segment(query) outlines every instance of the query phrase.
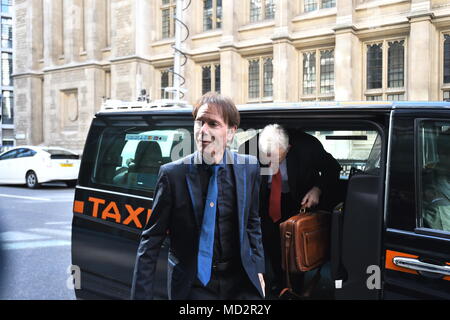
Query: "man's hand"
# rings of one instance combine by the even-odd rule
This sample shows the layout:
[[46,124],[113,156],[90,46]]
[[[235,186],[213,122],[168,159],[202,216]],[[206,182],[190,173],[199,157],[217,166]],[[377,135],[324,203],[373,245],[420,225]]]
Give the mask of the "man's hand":
[[258,273],[258,275],[260,282],[262,290],[264,296],[265,298],[265,283],[264,278],[262,273]]
[[301,205],[302,208],[311,208],[315,206],[319,203],[319,199],[321,194],[321,190],[317,187],[312,187],[304,197],[302,200]]

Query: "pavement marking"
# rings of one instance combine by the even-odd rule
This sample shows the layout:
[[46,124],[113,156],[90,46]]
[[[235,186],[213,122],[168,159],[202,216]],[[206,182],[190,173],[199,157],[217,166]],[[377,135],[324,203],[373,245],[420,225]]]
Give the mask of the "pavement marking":
[[47,201],[52,201],[51,199],[47,198],[30,197],[26,196],[14,195],[4,194],[0,194],[0,197],[14,198],[30,200]]
[[36,240],[49,239],[49,237],[40,235],[22,232],[14,231],[8,231],[0,233],[0,241],[19,241]]
[[34,228],[32,229],[28,229],[29,231],[34,232],[46,234],[50,235],[63,236],[71,236],[71,231],[69,230],[58,230],[52,229],[38,228]]
[[2,244],[1,247],[4,250],[31,249],[36,248],[40,248],[58,246],[70,246],[71,242],[70,241],[58,240],[43,240],[41,241],[28,241],[24,242],[6,243]]

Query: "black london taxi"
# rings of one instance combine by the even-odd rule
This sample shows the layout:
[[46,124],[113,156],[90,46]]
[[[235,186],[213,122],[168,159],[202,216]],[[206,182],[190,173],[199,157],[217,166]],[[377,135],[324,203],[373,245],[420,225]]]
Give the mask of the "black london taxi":
[[[282,124],[291,133],[295,144],[295,132],[301,130],[316,137],[328,152],[338,160],[342,167],[340,182],[333,195],[333,203],[336,207],[332,214],[330,261],[321,269],[322,277],[311,298],[316,299],[450,299],[450,172],[448,135],[450,131],[450,103],[442,102],[339,102],[253,104],[238,106],[241,114],[241,125],[230,148],[236,151],[258,155],[257,135],[265,125],[272,123]],[[146,102],[126,103],[109,102],[94,116],[85,146],[73,206],[72,241],[72,265],[78,271],[81,282],[74,287],[77,299],[129,299],[136,253],[141,233],[151,214],[153,193],[159,168],[163,164],[177,159],[194,151],[192,107],[171,103],[158,105]],[[161,251],[157,267],[155,295],[157,299],[167,299],[166,277],[169,236]]]

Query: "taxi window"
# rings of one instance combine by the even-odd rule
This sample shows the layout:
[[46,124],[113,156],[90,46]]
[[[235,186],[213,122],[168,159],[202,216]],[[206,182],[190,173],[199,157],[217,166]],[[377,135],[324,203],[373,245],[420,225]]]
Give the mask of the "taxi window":
[[381,153],[381,138],[377,131],[372,130],[356,131],[338,130],[336,131],[308,131],[308,133],[316,137],[322,144],[325,150],[333,156],[340,164],[342,168],[341,173],[341,179],[347,179],[353,170],[373,173],[377,173],[380,167]]
[[421,121],[419,128],[419,151],[417,154],[419,158],[420,180],[420,213],[419,222],[421,227],[450,232],[450,121]]
[[[186,139],[190,140],[190,135],[188,130],[182,129],[170,129],[154,130],[142,128],[135,130],[128,128],[111,127],[104,130],[101,136],[98,148],[96,164],[94,169],[93,182],[97,184],[108,185],[126,189],[153,190],[156,184],[160,166],[180,158],[183,154],[176,146],[180,144]],[[189,145],[186,150],[190,153]]]
[[[342,168],[340,176],[343,180],[348,179],[351,171],[360,171],[377,175],[380,169],[382,144],[381,136],[374,130],[305,130],[306,133],[315,137],[320,141],[326,151],[332,155],[340,164]],[[263,129],[249,129],[245,130],[239,129],[231,145],[231,149],[240,153],[258,155],[257,147],[258,143],[255,138]],[[288,131],[295,135],[295,131],[287,127]]]

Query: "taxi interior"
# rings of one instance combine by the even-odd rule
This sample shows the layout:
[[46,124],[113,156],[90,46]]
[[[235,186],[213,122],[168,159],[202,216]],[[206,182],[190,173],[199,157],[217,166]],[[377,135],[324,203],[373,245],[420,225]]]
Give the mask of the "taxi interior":
[[[304,288],[294,288],[300,293],[306,289],[313,290],[309,297],[313,299],[332,299],[336,298],[335,281],[348,281],[348,271],[364,276],[357,264],[350,265],[354,259],[353,254],[348,253],[358,242],[358,234],[366,232],[362,227],[366,226],[367,222],[362,220],[378,215],[381,202],[379,195],[382,187],[382,179],[380,179],[382,159],[382,133],[374,127],[355,125],[338,127],[326,125],[312,125],[306,123],[302,126],[279,122],[288,132],[290,144],[295,145],[296,135],[302,131],[317,138],[327,152],[332,154],[341,166],[339,184],[333,188],[333,192],[322,196],[318,208],[332,213],[332,223],[330,233],[330,260],[323,265],[320,271],[320,281],[314,287],[308,287],[313,281],[316,269],[305,273]],[[259,155],[258,138],[262,129],[257,129],[249,140],[244,130],[243,139],[237,134],[236,144],[238,153],[253,154]],[[347,237],[343,238],[344,230],[354,230],[347,233]],[[360,247],[359,251],[364,253],[367,249]],[[368,255],[360,259],[373,259]],[[350,218],[344,221],[344,214]],[[343,265],[347,259],[350,264]],[[244,143],[238,140],[248,139]],[[343,246],[349,249],[343,251]],[[367,215],[360,215],[363,211]]]

